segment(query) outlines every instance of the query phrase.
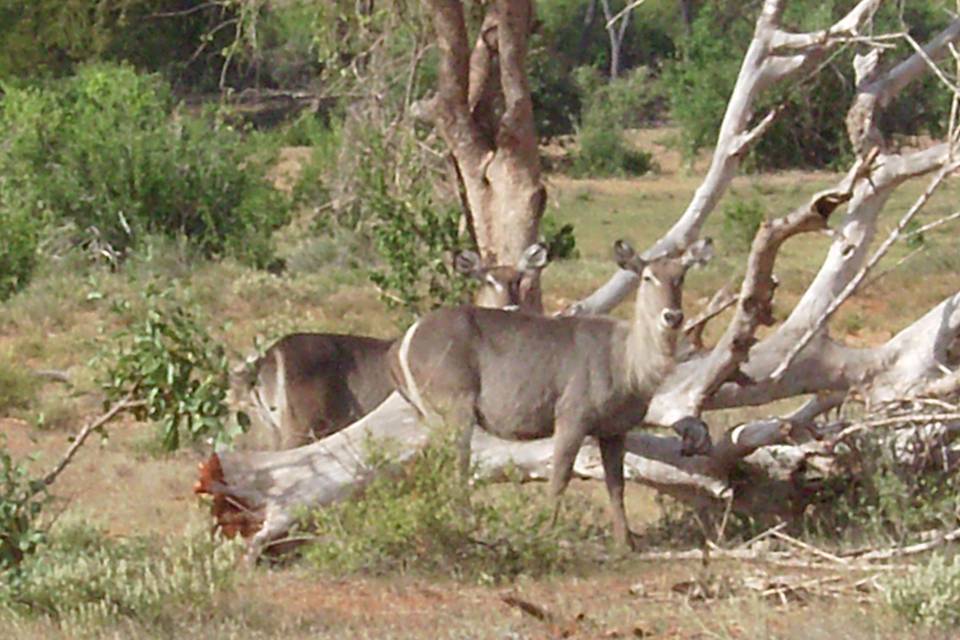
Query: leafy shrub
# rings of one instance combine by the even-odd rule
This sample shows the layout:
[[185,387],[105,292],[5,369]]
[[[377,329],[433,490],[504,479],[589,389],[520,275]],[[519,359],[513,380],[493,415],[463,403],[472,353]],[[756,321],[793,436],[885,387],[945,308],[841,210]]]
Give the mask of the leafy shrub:
[[893,579],[888,582],[886,594],[887,601],[896,612],[912,623],[949,629],[960,625],[960,556],[954,556],[950,562],[942,554],[933,556],[926,564],[916,567],[905,576]]
[[38,223],[20,208],[8,202],[0,189],[0,301],[7,299],[26,285],[35,268],[38,242]]
[[827,480],[806,512],[805,525],[810,531],[831,540],[845,539],[858,540],[866,539],[884,544],[908,544],[922,532],[954,528],[960,519],[956,509],[960,478],[950,470],[945,470],[941,464],[919,464],[915,469],[898,462],[895,439],[888,434],[873,433],[856,438],[851,447],[838,449],[838,468],[845,470]]
[[83,67],[77,76],[39,88],[6,87],[0,113],[6,152],[0,159],[0,168],[13,201],[32,203],[30,213],[55,222],[68,221],[117,256],[135,247],[147,234],[184,235],[207,256],[232,255],[256,266],[265,266],[273,256],[268,232],[286,220],[286,210],[280,195],[263,180],[263,159],[248,151],[237,132],[185,114],[172,118],[174,106],[169,87],[154,76],[139,75],[127,67],[98,65]]
[[114,540],[91,526],[75,524],[52,534],[42,553],[36,554],[23,564],[23,579],[16,585],[0,586],[0,608],[20,618],[42,617],[73,633],[89,633],[104,625],[127,621],[170,633],[183,623],[183,618],[208,616],[216,596],[230,589],[240,546],[221,544],[204,534],[193,535],[158,548],[143,539],[134,538]]
[[591,68],[582,68],[577,70],[576,76],[584,104],[581,124],[577,136],[579,147],[572,166],[573,174],[583,176],[611,176],[638,175],[649,172],[653,167],[652,155],[629,147],[623,138],[623,129],[636,121],[637,113],[643,113],[644,92],[636,91],[631,78],[646,77],[646,70],[638,70],[627,79],[617,80],[604,84],[600,76]]
[[328,206],[331,201],[330,185],[331,173],[335,170],[339,148],[343,141],[339,123],[332,122],[322,128],[318,129],[311,124],[309,130],[302,132],[304,136],[302,141],[313,147],[309,161],[303,165],[293,190],[293,201],[300,206]]
[[392,456],[382,450],[371,455],[371,468],[380,468],[380,476],[366,488],[362,497],[313,512],[304,523],[319,539],[307,549],[306,558],[320,569],[340,573],[442,572],[460,578],[497,581],[523,574],[540,575],[568,567],[584,553],[583,542],[597,538],[598,531],[588,523],[604,517],[570,494],[565,499],[565,506],[556,525],[552,525],[553,510],[546,499],[528,499],[517,486],[493,487],[485,480],[468,487],[460,475],[455,435],[450,429],[436,431],[431,442],[404,469],[383,469]]
[[[681,126],[684,152],[690,158],[699,150],[714,144],[742,59],[753,33],[756,11],[746,11],[737,3],[710,1],[700,8],[689,35],[681,40],[677,59],[664,67],[664,81],[669,92],[673,119]],[[753,110],[760,117],[774,105],[786,102],[789,106],[748,154],[748,166],[769,170],[788,167],[823,167],[840,165],[850,153],[844,122],[845,111],[854,90],[852,59],[856,49],[850,48],[837,55],[828,68],[804,83],[802,75],[762,96]],[[889,133],[938,132],[945,121],[945,92],[929,79],[905,90],[884,113],[880,128]],[[804,0],[790,3],[784,15],[784,26],[792,31],[813,31],[822,29],[840,18],[849,7],[845,3]],[[930,3],[910,3],[902,8],[904,21],[911,27],[911,34],[921,42],[944,25],[945,16]],[[873,27],[878,33],[900,31],[900,8],[884,4],[874,18]],[[898,48],[883,54],[886,61],[900,60],[911,49],[902,43]]]
[[745,200],[737,199],[725,205],[722,212],[722,233],[725,239],[736,249],[744,250],[749,249],[758,229],[766,217],[761,203],[757,199]]
[[[107,362],[102,385],[109,400],[115,401],[130,395],[132,400],[143,402],[131,410],[138,420],[154,420],[160,423],[162,446],[168,451],[176,450],[184,439],[191,442],[210,437],[218,443],[229,441],[234,434],[225,424],[229,414],[226,397],[229,386],[229,364],[225,349],[213,339],[193,314],[175,301],[170,291],[158,291],[150,285],[144,294],[147,307],[143,317],[116,335],[114,342],[118,344],[113,353],[99,356]],[[130,309],[129,303],[120,303],[121,309]]]
[[573,175],[589,177],[641,175],[650,171],[653,167],[652,155],[647,152],[630,149],[623,140],[621,131],[601,122],[584,126],[578,133],[579,148],[572,167]]
[[14,459],[0,436],[0,591],[6,586],[18,584],[24,573],[22,563],[45,541],[45,532],[39,523],[40,514],[50,499],[43,480],[31,477],[23,461]]
[[581,100],[580,93],[567,66],[544,41],[544,36],[534,35],[530,41],[530,49],[528,57],[528,76],[536,130],[540,138],[548,138],[572,132],[581,114]]
[[541,234],[548,249],[548,255],[550,260],[574,259],[579,257],[579,251],[576,246],[576,238],[574,232],[574,226],[571,222],[561,225],[551,214],[546,214],[541,219],[540,228]]
[[433,307],[465,299],[470,283],[455,273],[449,254],[461,247],[462,241],[458,235],[459,207],[442,201],[435,192],[429,164],[424,162],[412,133],[392,135],[372,127],[366,128],[357,121],[343,138],[351,141],[340,149],[340,158],[350,155],[350,183],[339,187],[350,195],[347,204],[340,209],[337,220],[339,224],[368,233],[381,261],[369,268],[369,279],[378,287],[384,300],[389,306],[403,308],[415,314],[421,314]]

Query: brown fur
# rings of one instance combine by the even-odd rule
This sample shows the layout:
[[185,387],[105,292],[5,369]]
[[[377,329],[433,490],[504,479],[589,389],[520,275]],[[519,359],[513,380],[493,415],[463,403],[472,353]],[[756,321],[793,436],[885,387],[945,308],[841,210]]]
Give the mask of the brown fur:
[[[285,336],[276,342],[259,358],[235,372],[233,391],[236,403],[258,422],[241,440],[241,446],[252,448],[287,449],[303,445],[336,432],[358,420],[382,403],[394,388],[384,359],[392,341],[363,336],[323,333],[302,333]],[[519,308],[531,312],[540,312],[539,275],[546,262],[546,247],[536,243],[525,251],[517,267],[504,266],[484,267],[477,253],[464,252],[455,257],[457,272],[482,282],[477,301],[484,306]]]

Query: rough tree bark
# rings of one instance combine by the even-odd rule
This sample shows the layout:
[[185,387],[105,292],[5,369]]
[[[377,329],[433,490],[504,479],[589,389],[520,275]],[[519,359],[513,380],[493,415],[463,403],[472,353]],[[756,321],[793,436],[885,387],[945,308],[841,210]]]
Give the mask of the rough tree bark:
[[[449,148],[469,216],[470,226],[482,258],[489,264],[517,264],[524,249],[537,240],[539,224],[546,202],[546,191],[542,183],[532,104],[525,68],[528,35],[533,25],[533,6],[530,0],[501,0],[489,3],[474,49],[469,47],[462,3],[458,0],[428,0],[427,4],[432,13],[440,57],[438,91],[430,108],[434,122]],[[539,303],[540,287],[533,287],[529,294]]]
[[[648,423],[668,425],[680,417],[715,409],[762,404],[783,398],[815,394],[791,415],[737,426],[716,437],[712,455],[682,458],[678,438],[631,434],[628,465],[631,478],[699,505],[729,502],[753,509],[771,508],[771,484],[734,488],[731,471],[746,466],[789,487],[792,471],[829,452],[832,440],[815,418],[843,402],[851,391],[873,404],[910,394],[955,393],[960,385],[960,290],[881,346],[855,349],[831,340],[827,325],[831,311],[861,281],[882,209],[895,189],[910,179],[936,174],[928,193],[957,167],[953,147],[957,137],[919,151],[899,152],[888,144],[876,125],[881,110],[910,83],[929,72],[931,61],[942,58],[960,37],[960,20],[956,20],[921,51],[883,70],[876,54],[858,60],[858,90],[846,120],[857,158],[843,178],[795,210],[762,226],[754,241],[733,316],[717,345],[704,348],[699,338],[704,320],[690,326],[693,347],[656,395],[647,416]],[[221,523],[236,529],[262,527],[255,540],[258,546],[284,532],[295,506],[319,505],[349,494],[369,479],[354,454],[357,438],[403,438],[397,460],[406,458],[425,441],[426,434],[410,422],[410,409],[396,398],[345,431],[343,438],[275,454],[222,454],[203,467],[198,490],[215,494]],[[820,60],[835,42],[856,34],[880,0],[864,0],[836,25],[817,33],[800,34],[783,32],[778,23],[786,0],[766,0],[725,116],[710,169],[686,210],[671,230],[649,250],[648,256],[693,241],[730,182],[748,145],[764,132],[775,115],[770,113],[751,126],[751,106],[763,90]],[[826,228],[828,218],[844,205],[847,209],[832,233],[834,241],[817,276],[786,320],[759,342],[755,337],[758,326],[772,324],[771,302],[776,288],[772,272],[779,247],[793,236]],[[531,480],[548,474],[550,442],[509,443],[481,435],[474,442],[482,473],[495,475],[512,462]],[[609,310],[636,284],[618,274],[600,290],[567,311],[575,314]],[[591,478],[589,446],[578,461],[577,473]],[[715,306],[722,307],[731,296],[719,296]],[[924,205],[926,192],[914,207]]]

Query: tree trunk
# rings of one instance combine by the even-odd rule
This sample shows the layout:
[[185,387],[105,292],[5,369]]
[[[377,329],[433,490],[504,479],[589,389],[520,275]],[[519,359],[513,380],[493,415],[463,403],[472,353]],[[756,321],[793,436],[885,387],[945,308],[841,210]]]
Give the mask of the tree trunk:
[[[451,151],[480,254],[488,265],[516,265],[526,247],[537,241],[539,225],[546,203],[546,191],[542,183],[532,104],[525,68],[528,36],[533,24],[533,6],[529,0],[501,1],[490,3],[476,43],[471,51],[468,44],[462,4],[457,0],[429,0],[441,58],[435,112],[436,125]],[[532,287],[526,302],[539,305],[540,287]]]

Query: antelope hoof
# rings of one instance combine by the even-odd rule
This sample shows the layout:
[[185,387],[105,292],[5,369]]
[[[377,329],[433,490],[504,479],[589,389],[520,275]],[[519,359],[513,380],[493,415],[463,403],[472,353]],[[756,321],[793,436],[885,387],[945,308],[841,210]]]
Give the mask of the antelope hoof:
[[690,416],[683,418],[675,423],[672,428],[682,438],[681,455],[685,457],[697,455],[709,455],[712,450],[712,442],[707,425],[699,418]]

